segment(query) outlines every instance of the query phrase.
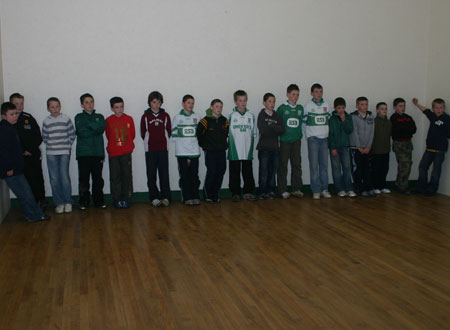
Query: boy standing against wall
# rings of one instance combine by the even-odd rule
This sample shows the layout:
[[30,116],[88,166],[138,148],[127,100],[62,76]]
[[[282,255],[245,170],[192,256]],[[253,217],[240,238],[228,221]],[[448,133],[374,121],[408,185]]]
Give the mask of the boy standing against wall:
[[[290,84],[287,89],[287,101],[278,107],[277,114],[283,119],[285,130],[280,139],[280,156],[278,174],[278,189],[282,197],[286,200],[291,195],[302,198],[303,194],[301,190],[302,186],[301,151],[302,128],[303,118],[303,106],[297,103],[300,92],[299,87],[295,84]],[[291,167],[291,194],[287,190],[287,168],[289,160]]]
[[308,154],[311,182],[311,189],[313,193],[313,199],[320,199],[321,196],[325,198],[331,198],[328,188],[328,140],[329,128],[328,123],[330,115],[330,108],[327,102],[322,98],[323,94],[323,87],[317,83],[311,86],[311,92],[312,100],[305,106],[304,113],[305,133],[308,145]]

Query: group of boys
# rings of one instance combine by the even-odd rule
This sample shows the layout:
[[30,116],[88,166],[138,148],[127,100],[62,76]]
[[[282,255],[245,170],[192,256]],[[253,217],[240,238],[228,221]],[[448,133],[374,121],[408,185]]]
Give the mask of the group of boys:
[[[328,155],[330,155],[333,178],[338,197],[361,195],[367,197],[390,192],[386,185],[391,143],[398,163],[396,191],[409,195],[408,181],[412,162],[412,137],[416,130],[414,119],[405,113],[405,99],[396,98],[393,104],[395,112],[389,120],[387,116],[387,103],[377,103],[375,119],[369,110],[367,97],[359,97],[356,101],[356,111],[347,114],[345,100],[339,96],[334,102],[334,112],[323,98],[323,87],[315,83],[311,88],[311,100],[304,108],[298,103],[300,88],[292,83],[287,89],[287,101],[275,109],[276,96],[267,92],[263,98],[263,107],[256,118],[247,108],[247,93],[239,89],[234,94],[235,107],[227,119],[222,114],[223,102],[218,99],[213,100],[203,119],[194,112],[194,96],[185,95],[182,100],[182,109],[172,120],[163,107],[163,95],[155,90],[148,98],[149,107],[142,116],[140,124],[141,137],[144,141],[147,178],[150,201],[153,206],[169,206],[171,199],[169,177],[168,142],[171,137],[175,144],[175,154],[177,158],[183,202],[187,205],[200,205],[199,191],[200,181],[198,175],[200,148],[204,150],[207,171],[203,189],[206,202],[220,203],[219,194],[226,168],[226,157],[229,162],[229,186],[233,201],[275,198],[277,189],[282,198],[302,197],[301,140],[304,132],[306,138],[313,199],[331,198],[328,188]],[[124,113],[124,100],[115,96],[109,101],[113,114],[106,119],[94,110],[94,97],[84,93],[80,98],[83,111],[75,116],[75,129],[68,117],[60,113],[61,105],[57,98],[49,98],[47,105],[50,116],[44,120],[42,135],[38,124],[30,114],[24,112],[24,97],[16,92],[2,106],[0,128],[0,174],[17,196],[28,220],[37,221],[50,219],[43,213],[46,203],[39,145],[45,142],[53,198],[56,206],[56,213],[71,212],[72,208],[69,168],[71,145],[77,136],[76,158],[78,162],[79,182],[79,208],[84,211],[90,203],[90,181],[92,177],[92,199],[96,207],[105,208],[102,172],[105,157],[103,135],[107,137],[113,205],[117,208],[129,208],[132,191],[132,174],[131,155],[134,149],[135,129],[133,119]],[[427,137],[427,146],[419,166],[418,193],[433,194],[437,191],[441,169],[450,136],[450,118],[445,112],[445,101],[435,98],[430,111],[413,99],[413,103],[424,113],[431,122]],[[258,133],[259,184],[256,196],[252,162],[254,145]],[[287,186],[288,163],[291,167],[291,191]],[[433,162],[433,172],[428,182],[428,169]],[[244,184],[241,188],[241,174]]]

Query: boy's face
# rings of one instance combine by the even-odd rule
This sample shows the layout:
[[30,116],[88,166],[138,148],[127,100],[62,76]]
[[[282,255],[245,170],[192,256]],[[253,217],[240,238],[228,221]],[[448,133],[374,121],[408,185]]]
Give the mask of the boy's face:
[[223,108],[223,104],[219,102],[215,102],[211,107],[212,112],[215,117],[219,117],[221,115]]
[[91,114],[94,109],[95,104],[94,103],[94,99],[90,97],[86,97],[81,104],[82,108],[87,112]]
[[122,102],[117,102],[119,103],[115,103],[111,108],[111,109],[113,112],[117,117],[121,117],[123,115],[124,111],[124,103]]
[[1,117],[2,119],[7,121],[9,123],[13,125],[17,122],[19,114],[19,112],[17,109],[7,110],[6,114],[2,114]]
[[346,110],[346,106],[342,105],[338,105],[335,109],[335,110],[338,115],[342,115],[345,111]]
[[16,107],[16,108],[19,113],[23,111],[24,109],[24,99],[22,98],[14,98],[11,100],[11,104],[12,102]]
[[433,112],[439,117],[440,116],[444,113],[445,109],[445,105],[443,104],[435,103],[432,107]]
[[323,95],[323,89],[321,88],[315,88],[311,93],[311,94],[314,99],[314,100],[319,101],[322,99]]
[[357,110],[363,113],[367,112],[368,108],[368,101],[364,101],[366,100],[362,101],[359,101],[356,105]]
[[48,111],[50,112],[51,116],[56,117],[59,115],[61,110],[61,106],[59,102],[55,101],[50,101],[48,107]]
[[182,102],[183,109],[188,113],[192,113],[193,109],[194,109],[195,101],[194,99],[188,99],[184,102]]
[[296,90],[294,90],[286,94],[288,99],[288,102],[291,104],[296,104],[299,98],[300,92]]
[[381,105],[376,109],[377,115],[383,118],[386,117],[387,113],[388,110],[386,105],[382,104],[384,105]]
[[263,102],[264,105],[267,110],[272,111],[274,110],[275,106],[275,97],[270,96],[267,100]]
[[247,96],[238,96],[236,100],[235,101],[236,107],[239,109],[237,110],[244,111],[246,109],[247,103]]
[[153,112],[158,112],[161,106],[161,101],[157,99],[154,99],[150,101],[149,105],[150,107]]
[[394,110],[397,112],[395,113],[401,114],[405,113],[406,108],[406,104],[403,102],[399,103],[394,107]]

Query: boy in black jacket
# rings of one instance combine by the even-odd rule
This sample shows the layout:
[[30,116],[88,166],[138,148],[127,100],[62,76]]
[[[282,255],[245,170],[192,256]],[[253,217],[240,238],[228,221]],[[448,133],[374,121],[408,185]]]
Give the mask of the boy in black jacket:
[[218,99],[214,99],[211,103],[211,107],[207,111],[207,115],[199,122],[197,129],[197,136],[200,147],[205,151],[205,163],[207,170],[204,186],[205,201],[211,203],[220,203],[219,193],[226,169],[226,150],[228,146],[227,140],[229,127],[229,123],[227,119],[221,115],[223,106],[223,102]]
[[4,102],[1,107],[0,136],[0,178],[4,179],[9,187],[18,198],[22,209],[28,221],[31,222],[50,220],[49,216],[45,215],[35,200],[29,185],[24,175],[24,161],[18,135],[16,129],[12,126],[18,121],[19,113],[14,104],[10,102]]

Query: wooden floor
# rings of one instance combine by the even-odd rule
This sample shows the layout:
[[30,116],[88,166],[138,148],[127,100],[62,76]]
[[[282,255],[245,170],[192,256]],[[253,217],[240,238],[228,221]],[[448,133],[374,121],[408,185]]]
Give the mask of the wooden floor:
[[450,329],[450,197],[404,196],[394,194],[375,198],[338,199],[314,201],[310,196],[298,199],[232,203],[226,199],[219,205],[203,204],[199,207],[186,207],[177,202],[164,210],[143,203],[133,205],[130,210],[94,209],[53,216],[51,222],[31,224],[16,220],[20,212],[14,209],[0,227],[0,329],[295,329]]

